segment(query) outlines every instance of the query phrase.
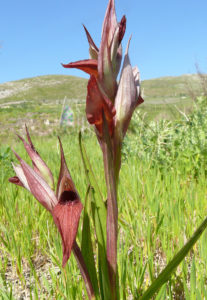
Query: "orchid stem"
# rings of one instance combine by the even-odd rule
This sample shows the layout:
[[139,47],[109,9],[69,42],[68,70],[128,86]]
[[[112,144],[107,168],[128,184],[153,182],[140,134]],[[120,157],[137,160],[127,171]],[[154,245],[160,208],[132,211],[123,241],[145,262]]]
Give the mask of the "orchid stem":
[[85,283],[85,285],[87,292],[89,300],[91,300],[95,299],[95,295],[91,281],[86,265],[82,254],[80,249],[76,241],[74,241],[73,248],[73,253],[75,257],[77,262],[83,279]]
[[117,277],[117,247],[118,225],[118,217],[117,194],[115,174],[114,163],[114,158],[111,140],[108,129],[107,123],[104,117],[103,134],[103,141],[102,145],[104,164],[105,177],[106,181],[107,191],[107,258],[109,273],[110,282],[111,290],[111,300],[117,300],[117,291],[116,287]]

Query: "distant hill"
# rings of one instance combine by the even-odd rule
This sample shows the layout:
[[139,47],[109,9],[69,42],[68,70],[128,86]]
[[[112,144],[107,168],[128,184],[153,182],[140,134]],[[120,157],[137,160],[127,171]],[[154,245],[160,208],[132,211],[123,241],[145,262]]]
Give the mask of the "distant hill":
[[77,77],[60,75],[47,75],[45,76],[41,76],[30,78],[28,78],[16,81],[8,82],[0,84],[0,103],[11,101],[30,100],[28,101],[41,100],[57,100],[62,99],[65,97],[72,99],[84,99],[86,96],[87,79]]
[[[87,79],[72,76],[62,75],[48,75],[37,77],[24,79],[0,84],[0,103],[4,103],[8,101],[18,101],[27,100],[31,101],[38,100],[59,100],[65,97],[72,99],[86,99]],[[142,89],[146,103],[159,104],[164,102],[169,103],[175,103],[181,99],[189,98],[189,92],[192,90],[197,93],[200,88],[200,83],[198,75],[184,75],[176,77],[165,77],[142,81]]]
[[[74,124],[82,128],[88,128],[85,113],[85,102],[87,90],[87,79],[70,76],[56,75],[47,75],[0,84],[0,125],[1,129],[0,136],[0,142],[5,141],[12,140],[16,132],[24,134],[24,124],[27,124],[34,134],[41,135],[45,135],[54,134],[60,127],[60,120],[63,109],[65,105],[69,105],[74,113]],[[145,102],[139,106],[140,115],[147,122],[154,120],[183,118],[184,114],[191,112],[193,108],[192,93],[199,95],[202,89],[199,77],[196,75],[185,75],[176,77],[165,77],[142,81],[142,91]],[[134,119],[138,127],[139,125],[139,119]],[[135,113],[134,118],[137,118]]]

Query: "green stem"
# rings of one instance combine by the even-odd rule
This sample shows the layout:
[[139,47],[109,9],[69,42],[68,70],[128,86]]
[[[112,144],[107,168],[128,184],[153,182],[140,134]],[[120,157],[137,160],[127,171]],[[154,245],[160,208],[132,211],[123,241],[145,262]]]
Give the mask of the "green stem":
[[104,117],[103,135],[102,142],[102,147],[104,163],[104,167],[105,175],[107,190],[107,258],[109,273],[111,292],[112,296],[111,300],[117,300],[117,291],[116,287],[117,277],[117,247],[118,225],[118,215],[117,196],[116,181],[115,177],[114,162],[114,157],[111,140],[109,133],[107,123]]
[[94,300],[95,298],[94,292],[91,281],[86,265],[80,249],[76,241],[75,241],[73,245],[73,253],[76,259],[82,276],[85,283],[86,290],[88,295],[88,297],[90,300]]

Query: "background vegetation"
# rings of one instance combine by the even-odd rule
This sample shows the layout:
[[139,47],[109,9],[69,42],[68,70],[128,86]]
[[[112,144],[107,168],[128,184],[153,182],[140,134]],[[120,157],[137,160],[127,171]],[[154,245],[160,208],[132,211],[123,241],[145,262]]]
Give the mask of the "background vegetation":
[[[173,256],[183,245],[206,216],[207,204],[206,198],[207,188],[206,180],[207,172],[207,99],[205,93],[201,88],[201,82],[197,76],[185,76],[178,78],[165,78],[143,82],[145,103],[134,115],[123,149],[124,157],[122,165],[119,189],[119,279],[121,283],[121,299],[137,299]],[[61,136],[68,165],[83,202],[87,186],[78,146],[78,129],[82,129],[84,142],[98,182],[104,182],[101,154],[96,139],[84,120],[84,100],[85,94],[86,81],[78,78],[49,76],[25,80],[13,84],[31,84],[32,87],[1,99],[0,190],[0,298],[8,299],[84,299],[86,294],[75,260],[71,258],[65,269],[61,268],[62,252],[60,238],[51,217],[27,191],[8,183],[8,178],[14,174],[10,162],[16,160],[10,149],[11,145],[19,155],[29,161],[21,143],[14,135],[15,131],[23,135],[23,124],[27,123],[34,143],[40,154],[50,167],[57,181],[60,163],[57,134]],[[159,292],[155,299],[207,299],[207,232],[204,232],[200,239],[169,281]],[[75,126],[71,128],[59,128],[63,99],[67,95],[75,116]],[[7,87],[2,85],[0,90],[5,95]],[[60,83],[50,86],[50,80]],[[101,184],[101,190],[105,193],[105,185]],[[42,88],[36,83],[43,81]],[[45,81],[49,86],[45,90]],[[80,240],[80,225],[78,239]]]

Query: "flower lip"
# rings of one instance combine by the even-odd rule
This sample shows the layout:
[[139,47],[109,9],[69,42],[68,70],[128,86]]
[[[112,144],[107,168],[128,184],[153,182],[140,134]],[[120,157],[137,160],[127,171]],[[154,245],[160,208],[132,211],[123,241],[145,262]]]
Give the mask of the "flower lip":
[[13,177],[12,177],[8,179],[9,181],[10,182],[20,186],[24,187],[24,186],[19,178],[20,177],[15,176]]
[[63,64],[61,65],[65,68],[76,68],[81,70],[89,74],[89,75],[93,75],[97,77],[98,76],[97,61],[96,59],[84,59],[86,60],[82,60],[74,62],[72,62],[67,64]]
[[69,190],[71,191],[63,191],[61,195],[59,200],[59,204],[66,205],[68,203],[74,202],[74,201],[78,199],[78,196],[76,192]]

